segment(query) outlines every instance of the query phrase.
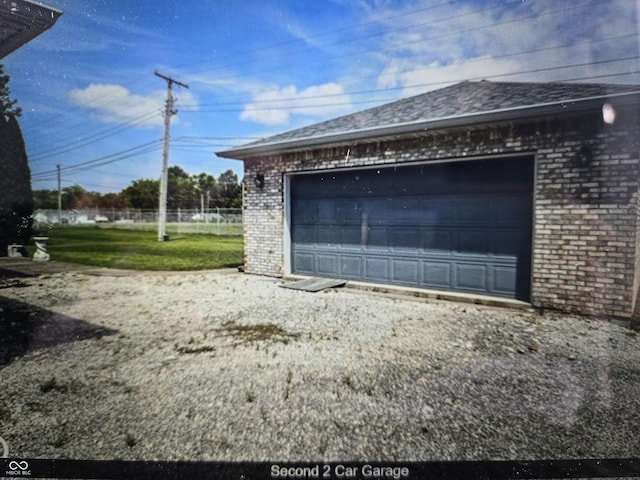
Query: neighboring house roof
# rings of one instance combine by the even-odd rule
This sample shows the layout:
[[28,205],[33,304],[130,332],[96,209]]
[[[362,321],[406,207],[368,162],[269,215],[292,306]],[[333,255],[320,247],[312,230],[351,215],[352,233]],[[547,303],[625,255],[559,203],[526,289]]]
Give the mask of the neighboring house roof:
[[602,107],[603,101],[622,97],[626,103],[631,99],[637,103],[640,98],[640,85],[612,85],[608,84],[492,82],[484,81],[465,81],[457,84],[362,111],[280,134],[225,151],[217,152],[217,156],[242,159],[257,155],[342,143],[374,138],[413,134],[425,130],[515,119],[564,112],[589,110]]
[[31,40],[52,26],[60,16],[62,12],[51,7],[25,0],[0,0],[0,57],[1,59]]

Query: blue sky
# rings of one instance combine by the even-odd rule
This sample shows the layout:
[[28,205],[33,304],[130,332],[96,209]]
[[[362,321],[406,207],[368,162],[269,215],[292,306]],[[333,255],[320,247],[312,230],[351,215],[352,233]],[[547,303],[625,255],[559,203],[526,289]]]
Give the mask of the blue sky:
[[172,117],[170,165],[178,165],[191,174],[206,172],[217,176],[231,167],[242,178],[242,163],[216,157],[214,152],[267,136],[466,80],[523,81],[576,81],[604,83],[640,83],[639,65],[638,4],[635,0],[423,0],[419,1],[353,0],[168,1],[160,0],[44,0],[45,4],[64,11],[55,26],[1,61],[11,78],[10,89],[24,111],[20,121],[30,157],[34,189],[57,188],[56,165],[61,165],[63,187],[76,184],[101,193],[118,192],[138,178],[160,178],[162,159],[163,112],[167,84],[153,73],[157,71],[190,85],[175,90],[177,115]]

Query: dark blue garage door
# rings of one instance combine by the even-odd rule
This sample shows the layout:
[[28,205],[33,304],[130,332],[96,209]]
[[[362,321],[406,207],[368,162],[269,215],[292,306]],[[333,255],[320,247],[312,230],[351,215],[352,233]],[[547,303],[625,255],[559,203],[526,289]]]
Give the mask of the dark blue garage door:
[[291,181],[292,268],[293,273],[399,285],[475,293],[529,300],[531,260],[533,158],[510,158],[329,172],[295,175]]

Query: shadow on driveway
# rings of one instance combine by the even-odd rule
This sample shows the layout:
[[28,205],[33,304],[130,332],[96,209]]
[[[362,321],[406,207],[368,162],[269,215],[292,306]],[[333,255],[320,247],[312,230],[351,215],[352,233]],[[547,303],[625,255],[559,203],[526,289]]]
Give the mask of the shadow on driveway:
[[[18,358],[33,350],[49,348],[54,346],[79,340],[96,339],[117,333],[117,331],[96,325],[18,301],[0,296],[0,369]],[[29,287],[18,280],[14,280],[12,288]]]

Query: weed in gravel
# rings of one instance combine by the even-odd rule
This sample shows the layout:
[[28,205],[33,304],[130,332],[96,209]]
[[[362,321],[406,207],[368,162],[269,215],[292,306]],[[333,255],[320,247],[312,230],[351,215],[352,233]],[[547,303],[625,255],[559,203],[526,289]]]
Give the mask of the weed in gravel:
[[11,416],[11,411],[7,409],[0,407],[0,422],[10,420]]
[[65,430],[61,429],[56,435],[48,444],[56,448],[60,448],[64,446],[67,442],[68,441],[68,437]]
[[180,354],[195,354],[202,353],[215,352],[215,347],[208,345],[204,345],[202,346],[196,347],[180,346],[176,346],[176,351]]
[[127,432],[125,436],[125,444],[130,448],[134,447],[137,443],[137,441],[133,435],[129,432]]
[[26,401],[25,406],[29,411],[34,412],[43,412],[45,411],[45,407],[42,403],[34,401]]
[[355,391],[356,391],[356,387],[350,375],[349,376],[348,374],[343,376],[343,383],[352,390]]
[[285,389],[284,400],[288,400],[290,392],[291,383],[293,375],[292,371],[288,369],[287,379]]
[[246,394],[246,402],[249,403],[253,403],[255,400],[255,395],[253,392],[249,391],[247,391]]
[[217,451],[224,451],[229,449],[232,448],[232,445],[226,438],[222,437],[214,437],[210,439],[209,438],[209,443],[214,450]]
[[39,388],[41,392],[45,394],[53,391],[57,391],[63,393],[68,391],[68,386],[58,384],[56,378],[53,376],[44,382],[40,384]]

